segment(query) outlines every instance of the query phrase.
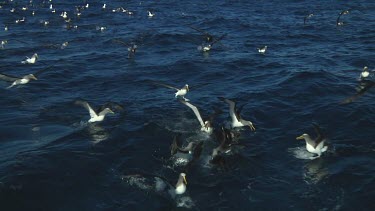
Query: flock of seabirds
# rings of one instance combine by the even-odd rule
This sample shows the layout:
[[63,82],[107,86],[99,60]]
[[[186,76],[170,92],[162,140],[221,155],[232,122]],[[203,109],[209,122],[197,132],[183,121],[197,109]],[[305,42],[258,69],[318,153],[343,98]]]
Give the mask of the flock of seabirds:
[[[198,88],[198,86],[191,87],[187,84],[181,88],[176,87],[157,81],[149,81],[150,85],[154,85],[175,90],[175,97],[177,101],[191,109],[199,122],[202,133],[206,133],[213,137],[219,144],[212,151],[211,158],[209,162],[214,165],[221,165],[225,164],[225,154],[229,153],[235,146],[241,146],[239,139],[240,134],[238,128],[244,127],[255,132],[255,126],[251,121],[241,116],[241,111],[243,106],[238,107],[236,101],[222,97],[217,98],[229,107],[229,113],[231,120],[228,124],[214,128],[214,119],[223,112],[217,108],[211,115],[203,118],[198,108],[185,97],[189,93],[191,88]],[[137,186],[145,189],[149,188],[153,188],[157,191],[167,191],[173,198],[186,192],[187,183],[186,174],[188,169],[200,156],[204,145],[204,141],[192,141],[182,145],[181,135],[177,134],[174,138],[170,148],[172,157],[177,154],[188,155],[189,159],[184,169],[184,172],[180,173],[176,184],[171,183],[166,179],[158,175],[148,175],[152,179],[146,179],[148,174],[138,174],[123,176],[122,179],[126,180],[130,183],[136,183]],[[15,4],[15,0],[9,0],[0,2],[0,9],[4,12],[6,8],[11,13],[19,14],[23,16],[21,19],[14,20],[14,23],[4,25],[4,31],[12,30],[11,24],[23,24],[27,22],[26,18],[26,14],[34,16],[38,15],[35,10],[36,7],[32,0],[26,5]],[[314,155],[309,159],[315,159],[320,157],[328,148],[326,142],[326,138],[318,125],[313,123],[316,134],[315,139],[305,133],[295,139],[305,141],[306,150]],[[80,26],[74,25],[73,19],[81,17],[85,10],[90,7],[89,3],[82,5],[76,6],[74,10],[74,15],[70,16],[68,12],[54,7],[52,0],[42,2],[42,8],[48,8],[52,14],[60,15],[62,20],[66,23],[66,30],[76,29]],[[81,100],[74,102],[88,110],[90,117],[88,124],[95,124],[104,120],[107,114],[114,114],[116,109],[116,105],[110,104],[105,105],[95,111],[88,102]],[[368,67],[364,67],[358,79],[359,83],[357,91],[354,95],[345,99],[340,103],[345,104],[350,103],[365,93],[375,85],[374,81],[369,79],[374,75]],[[38,80],[40,74],[54,66],[49,66],[35,73],[19,77],[0,73],[0,79],[9,83],[8,89],[27,84],[33,80]],[[215,36],[201,29],[191,26],[187,26],[203,35],[205,43],[198,47],[198,50],[205,52],[210,51],[214,45],[226,37],[227,34],[219,36]],[[112,41],[125,45],[127,47],[129,59],[134,58],[138,47],[134,42],[128,43],[118,39]],[[128,15],[134,15],[134,12],[122,7],[109,9],[106,3],[100,8],[105,11],[124,13]],[[38,60],[38,54],[34,53],[30,58],[28,57],[21,63],[25,64],[35,64]],[[337,27],[343,26],[342,16],[350,14],[348,9],[340,12],[336,22]],[[0,49],[5,49],[8,42],[17,41],[19,40],[1,40]],[[304,17],[303,24],[307,26],[309,19],[315,15],[311,13]],[[264,46],[257,49],[260,54],[266,54],[267,46]],[[60,45],[54,46],[63,49],[69,45],[69,42],[65,42]],[[151,18],[155,16],[155,13],[149,10],[146,15]],[[42,20],[40,24],[48,25],[50,21]],[[105,27],[97,27],[96,29],[102,31],[106,29]]]

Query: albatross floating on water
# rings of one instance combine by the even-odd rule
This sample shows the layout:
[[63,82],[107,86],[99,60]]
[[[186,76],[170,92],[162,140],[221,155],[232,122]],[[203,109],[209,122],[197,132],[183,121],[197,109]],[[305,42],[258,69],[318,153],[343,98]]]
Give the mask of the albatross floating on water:
[[370,76],[370,71],[369,73],[368,68],[369,67],[365,66],[362,71],[360,75],[359,80],[365,79],[366,78]]
[[236,104],[234,101],[227,99],[223,97],[219,97],[217,98],[229,104],[229,113],[232,120],[231,125],[232,128],[238,127],[249,126],[251,130],[255,131],[255,128],[252,122],[242,119],[240,113],[243,107],[243,106],[238,109],[236,108]]
[[265,54],[266,50],[267,50],[267,46],[265,46],[261,48],[257,48],[259,53],[261,54]]
[[78,100],[74,103],[82,106],[88,110],[91,118],[87,121],[90,123],[103,121],[107,113],[109,113],[114,114],[114,113],[111,109],[107,107],[100,111],[95,112],[92,108],[86,101]]
[[325,144],[326,139],[325,138],[321,131],[319,126],[317,124],[313,124],[313,126],[317,135],[318,136],[314,139],[311,138],[310,135],[309,135],[305,133],[295,139],[300,140],[305,140],[306,144],[306,149],[311,153],[317,154],[319,156],[313,157],[310,158],[313,159],[320,157],[322,153],[326,151],[329,148]]

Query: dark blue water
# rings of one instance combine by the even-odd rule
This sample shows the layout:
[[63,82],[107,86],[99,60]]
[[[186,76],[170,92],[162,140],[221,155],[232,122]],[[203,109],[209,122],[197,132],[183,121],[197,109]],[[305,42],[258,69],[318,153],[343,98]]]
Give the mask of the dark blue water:
[[[48,3],[36,0],[31,5],[26,1],[0,2],[0,39],[9,41],[0,52],[0,73],[19,76],[35,72],[53,64],[53,68],[39,75],[39,80],[6,90],[10,83],[0,82],[0,210],[168,210],[184,207],[196,210],[221,209],[253,210],[373,210],[375,194],[374,89],[349,104],[340,106],[339,102],[356,92],[357,79],[363,67],[375,68],[375,2],[369,0],[351,1],[321,1],[315,0],[261,1],[87,1],[90,5],[78,19],[74,14],[76,5],[84,5],[84,1],[52,1],[57,13],[51,13]],[[187,96],[206,115],[214,105],[225,111],[217,120],[218,127],[228,118],[227,105],[217,99],[218,95],[236,99],[240,103],[247,103],[243,110],[243,116],[253,122],[257,130],[253,132],[247,129],[241,130],[240,142],[245,146],[226,157],[226,167],[208,164],[211,151],[217,145],[216,141],[199,131],[199,124],[191,110],[174,99],[174,90],[149,85],[148,80],[163,81],[175,86],[209,84],[191,91]],[[184,140],[201,140],[205,142],[201,158],[187,173],[188,186],[184,197],[190,202],[182,205],[164,195],[132,186],[120,178],[124,175],[140,172],[160,175],[174,182],[183,168],[175,164],[170,155],[169,147],[175,133],[181,133]],[[319,124],[329,140],[330,148],[321,158],[313,160],[303,159],[304,142],[294,139],[305,132],[313,134],[312,121]],[[109,101],[124,105],[124,111],[107,117],[99,124],[87,125],[88,112],[73,103],[78,99],[86,99],[96,108]],[[226,33],[226,37],[207,53],[199,52],[197,48],[204,40],[204,36],[187,25],[202,29],[218,37]],[[135,58],[129,60],[126,46],[113,42],[114,38],[136,43],[138,47]],[[68,30],[60,13],[67,11],[77,29]],[[37,52],[40,59],[33,65],[20,64],[23,59]],[[336,16],[344,9],[351,9],[350,14],[342,16],[344,26],[336,27]],[[111,10],[122,6],[134,12],[132,16]],[[302,18],[311,12],[315,14],[304,27]],[[266,55],[258,54],[257,48],[268,45]],[[26,23],[16,25],[15,20],[26,17]],[[57,47],[67,40],[69,44],[64,50]],[[149,9],[155,12],[154,18],[146,17]],[[51,22],[46,27],[40,22],[45,20]],[[30,7],[27,11],[20,11],[23,5]],[[96,30],[100,26],[107,27],[104,31]],[[107,3],[107,10],[101,9],[103,3]],[[8,11],[14,6],[16,13]],[[6,24],[10,30],[3,31]]]

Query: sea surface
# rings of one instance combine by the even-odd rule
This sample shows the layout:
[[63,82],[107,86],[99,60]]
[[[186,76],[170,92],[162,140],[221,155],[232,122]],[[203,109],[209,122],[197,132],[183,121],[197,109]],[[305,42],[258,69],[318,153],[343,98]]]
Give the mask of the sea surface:
[[[359,83],[358,78],[364,66],[375,69],[375,2],[370,0],[347,1],[327,0],[250,0],[128,1],[51,1],[57,12],[52,14],[49,1],[1,0],[0,5],[0,39],[9,41],[0,50],[0,73],[19,77],[50,67],[27,84],[8,88],[10,82],[0,81],[0,210],[81,210],[176,210],[180,209],[201,210],[374,210],[375,188],[375,90],[370,90],[350,104],[340,104],[344,99],[355,94]],[[201,132],[199,123],[191,109],[175,100],[175,90],[155,85],[151,81],[162,82],[179,88],[188,83],[191,88],[186,97],[206,116],[213,111],[212,107],[220,108],[223,112],[216,120],[215,125],[218,129],[229,120],[228,105],[216,97],[227,97],[243,105],[242,117],[252,121],[257,130],[251,131],[248,127],[239,129],[241,147],[225,156],[225,165],[214,165],[210,163],[212,149],[219,145],[214,137]],[[182,196],[174,197],[157,191],[151,186],[140,186],[124,180],[124,175],[159,175],[175,184],[180,173],[186,170],[187,190]],[[187,170],[175,157],[171,156],[169,147],[175,134],[180,134],[185,145],[190,141],[204,141],[201,157]],[[328,140],[329,148],[321,157],[313,160],[308,158],[304,142],[295,138],[305,133],[316,136],[311,123],[318,123]],[[124,107],[99,123],[88,124],[89,114],[82,106],[74,104],[78,100],[86,100],[95,109],[109,101]],[[205,36],[189,26],[208,32],[216,38],[227,35],[213,45],[209,53],[197,50],[205,41]],[[135,56],[128,59],[128,46],[118,41],[137,44]],[[35,52],[40,56],[35,64],[21,64],[26,57],[31,57]],[[339,12],[348,9],[350,14],[340,16],[344,26],[335,26]],[[87,2],[90,7],[82,9],[80,18],[76,14],[76,6],[84,6]],[[66,23],[60,14],[66,10],[72,22]],[[268,46],[266,54],[259,54],[257,48]],[[304,25],[304,17],[311,13],[315,14]],[[116,9],[121,7],[134,13],[128,14]],[[16,20],[24,17],[26,22],[15,24]],[[154,13],[153,17],[146,16],[148,9]],[[67,41],[67,47],[60,46]]]

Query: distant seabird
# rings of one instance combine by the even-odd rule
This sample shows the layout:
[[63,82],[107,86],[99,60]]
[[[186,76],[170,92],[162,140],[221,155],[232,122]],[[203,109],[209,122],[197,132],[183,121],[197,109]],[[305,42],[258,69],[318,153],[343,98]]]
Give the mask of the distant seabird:
[[339,26],[345,25],[344,24],[344,22],[341,22],[340,19],[342,15],[346,15],[349,14],[349,10],[344,10],[341,12],[340,13],[336,21],[336,25]]
[[17,24],[19,23],[23,23],[27,20],[26,19],[24,16],[22,19],[18,19],[14,22]]
[[7,25],[4,26],[4,31],[8,31],[8,29],[9,29]]
[[261,48],[257,48],[259,53],[261,54],[265,54],[266,50],[267,50],[267,46],[265,46]]
[[313,126],[317,135],[315,139],[312,139],[309,135],[305,133],[295,139],[300,140],[305,140],[306,144],[306,149],[311,153],[317,154],[319,156],[315,157],[311,157],[313,158],[317,158],[320,157],[322,153],[326,151],[328,148],[325,144],[325,142],[326,140],[319,127],[317,124],[313,124]]
[[342,101],[340,104],[347,104],[352,102],[365,93],[371,88],[375,86],[375,81],[367,80],[361,80],[359,85],[358,90],[356,94],[349,97]]
[[217,39],[216,39],[208,44],[204,44],[200,46],[198,46],[198,50],[205,52],[206,52],[210,51],[213,45],[223,39],[227,34],[225,34],[223,35]]
[[306,25],[308,19],[312,17],[313,17],[314,14],[312,13],[309,14],[304,17],[304,25]]
[[148,12],[148,17],[152,17],[156,14],[154,12],[153,14],[150,10],[146,12]]
[[203,120],[197,107],[186,101],[182,99],[178,100],[183,104],[191,108],[196,116],[201,126],[201,131],[203,131],[210,134],[213,132],[212,119],[213,121],[214,115],[215,115],[220,112],[215,112],[211,117],[204,121]]
[[136,51],[138,47],[137,45],[132,42],[133,43],[128,43],[118,39],[114,39],[116,40],[113,40],[113,42],[116,42],[124,45],[128,47],[128,56],[129,60],[130,58],[134,58]]
[[368,68],[369,67],[365,66],[362,71],[359,78],[361,80],[366,78],[370,76],[370,71],[369,73]]
[[2,40],[0,45],[0,49],[4,49],[6,44],[9,42],[6,40]]
[[107,28],[104,26],[97,26],[96,29],[97,30],[102,32],[106,30]]
[[221,100],[229,104],[229,113],[232,120],[231,125],[232,128],[238,127],[249,126],[251,130],[255,131],[255,127],[254,127],[252,122],[242,119],[240,113],[243,107],[241,107],[238,109],[236,108],[236,104],[234,101],[221,97],[217,97]]
[[77,100],[75,103],[75,104],[80,105],[87,109],[89,112],[91,118],[87,121],[90,122],[90,123],[103,121],[107,113],[115,114],[114,113],[110,108],[104,108],[103,110],[95,112],[91,107],[86,101]]
[[102,7],[103,10],[107,9],[106,8],[106,3],[104,3]]
[[65,19],[69,18],[68,17],[68,16],[66,11],[63,12],[59,15]]
[[36,53],[34,53],[31,58],[27,57],[26,56],[26,60],[22,61],[21,62],[21,63],[26,64],[33,64],[37,61],[38,57],[38,54]]

